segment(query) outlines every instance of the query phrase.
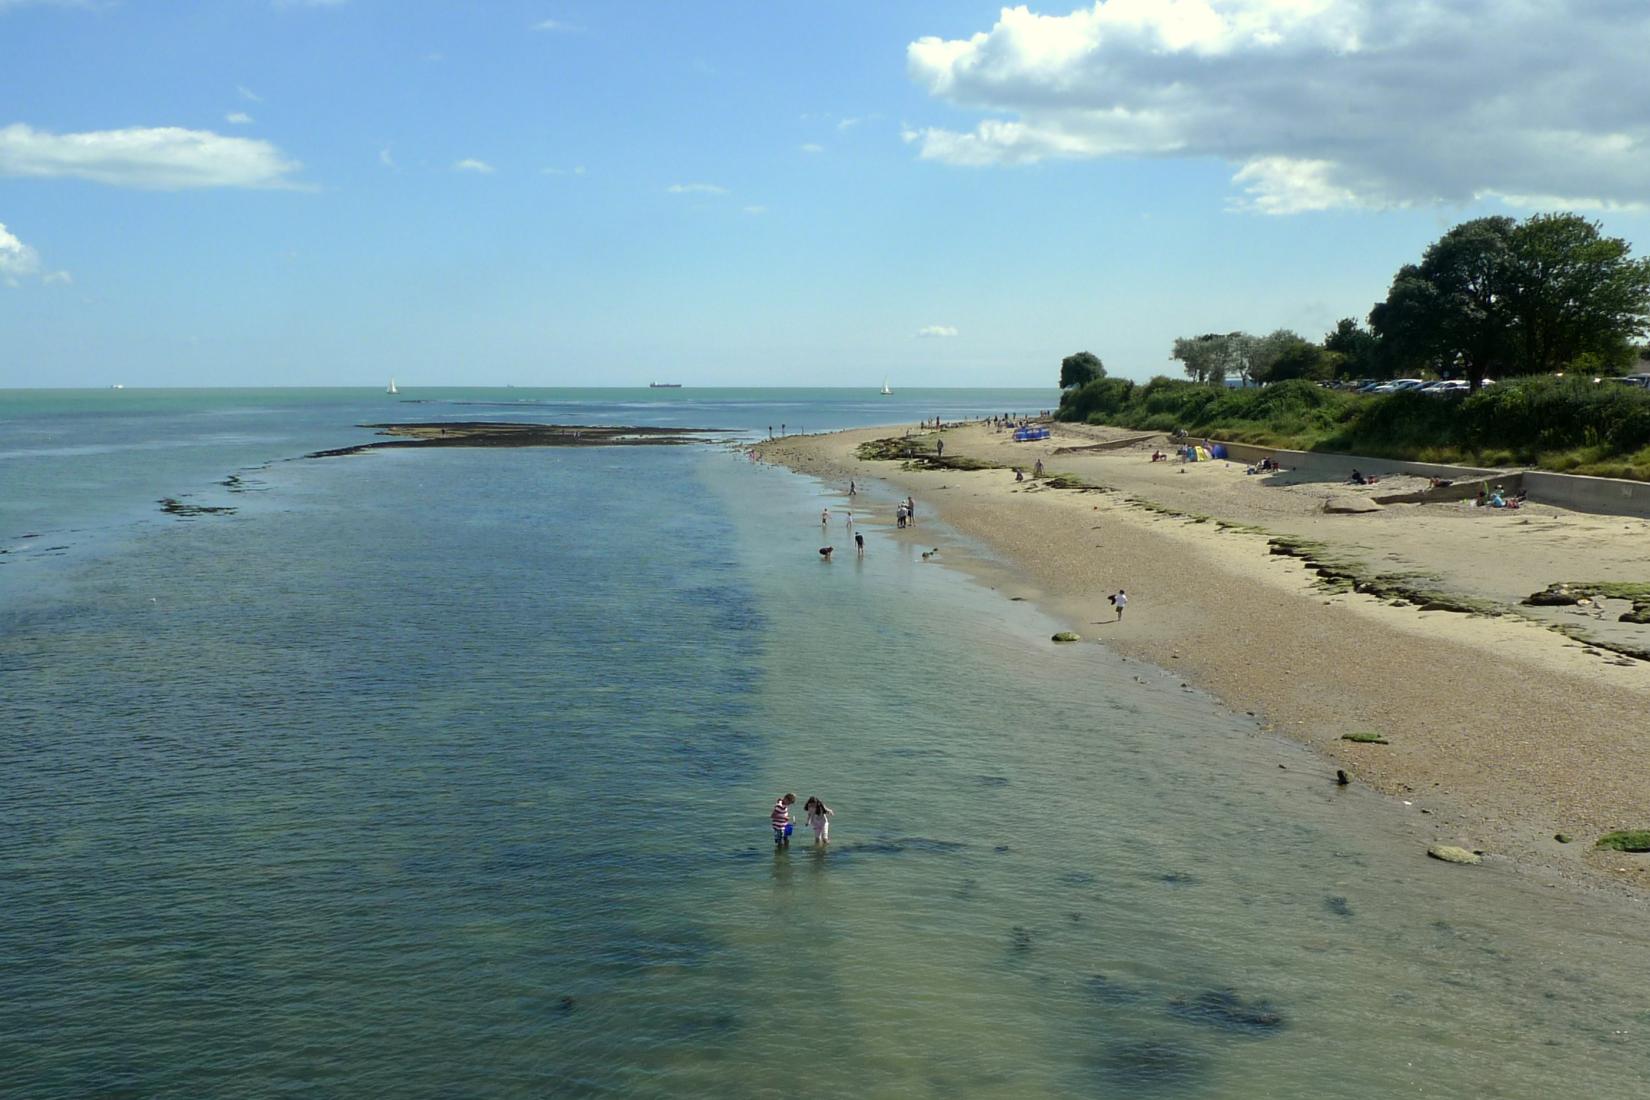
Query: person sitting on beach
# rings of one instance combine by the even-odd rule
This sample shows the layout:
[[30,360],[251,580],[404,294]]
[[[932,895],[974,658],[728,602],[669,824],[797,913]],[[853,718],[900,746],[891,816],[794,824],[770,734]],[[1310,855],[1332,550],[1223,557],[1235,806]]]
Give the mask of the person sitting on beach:
[[1154,462],[1165,461],[1167,457],[1161,451],[1155,450],[1154,451],[1151,457],[1151,461]]
[[1017,467],[1015,469],[1015,478],[1016,482],[1024,482],[1024,476],[1023,471]]
[[776,846],[787,846],[793,830],[793,824],[789,808],[796,800],[794,793],[786,793],[776,801],[771,812],[770,820]]
[[829,562],[834,549],[831,545],[819,549],[819,553],[822,561]]
[[1355,485],[1365,485],[1369,483],[1366,478],[1358,469],[1354,468],[1351,473],[1350,482]]
[[807,823],[814,833],[816,844],[828,844],[829,836],[829,819],[834,812],[816,796],[811,796],[804,804]]

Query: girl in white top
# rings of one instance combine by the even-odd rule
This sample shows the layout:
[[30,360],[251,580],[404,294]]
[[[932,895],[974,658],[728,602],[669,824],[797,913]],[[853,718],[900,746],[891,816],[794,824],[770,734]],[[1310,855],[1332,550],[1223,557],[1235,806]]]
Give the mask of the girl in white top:
[[816,796],[810,796],[804,805],[807,823],[813,831],[816,839],[816,844],[828,843],[829,819],[834,812]]

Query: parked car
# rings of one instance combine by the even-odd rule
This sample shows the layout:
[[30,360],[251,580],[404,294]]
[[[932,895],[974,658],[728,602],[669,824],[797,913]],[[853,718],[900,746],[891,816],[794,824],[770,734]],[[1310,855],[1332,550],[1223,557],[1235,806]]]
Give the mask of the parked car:
[[1650,389],[1650,373],[1634,373],[1615,379],[1619,382],[1644,388]]

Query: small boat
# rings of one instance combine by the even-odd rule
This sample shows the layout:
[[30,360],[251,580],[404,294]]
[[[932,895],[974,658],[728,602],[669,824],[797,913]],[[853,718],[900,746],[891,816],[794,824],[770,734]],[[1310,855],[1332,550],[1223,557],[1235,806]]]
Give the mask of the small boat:
[[649,388],[654,389],[671,389],[682,388],[682,384],[678,383],[656,382],[650,382]]
[[887,377],[886,376],[880,392],[881,396],[890,396],[894,393],[889,386]]
[[124,384],[117,383],[112,385],[108,388],[115,390],[120,390],[124,389]]
[[399,393],[396,383],[393,377],[391,377],[386,388],[386,393],[390,395],[395,395]]

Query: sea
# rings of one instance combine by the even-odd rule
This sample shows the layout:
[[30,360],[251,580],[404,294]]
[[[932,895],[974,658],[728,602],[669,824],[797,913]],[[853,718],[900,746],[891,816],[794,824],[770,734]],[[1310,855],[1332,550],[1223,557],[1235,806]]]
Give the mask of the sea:
[[[365,389],[0,391],[0,1095],[10,1098],[553,1097],[1638,1097],[1650,1095],[1650,940],[1642,903],[1562,887],[1496,859],[1467,868],[1425,859],[1424,791],[1404,801],[1335,785],[1322,761],[1161,670],[1092,644],[1052,645],[1060,623],[944,562],[988,554],[919,506],[919,528],[899,531],[886,487],[827,484],[752,460],[744,444],[774,434],[1036,411],[1056,402],[1052,391],[405,389],[396,397]],[[394,449],[323,459],[304,455],[373,441],[375,422],[504,420],[716,428],[696,446]],[[828,847],[799,827],[788,849],[772,844],[768,811],[783,792],[821,796],[835,811]],[[856,557],[843,512],[851,506],[866,548]]]

